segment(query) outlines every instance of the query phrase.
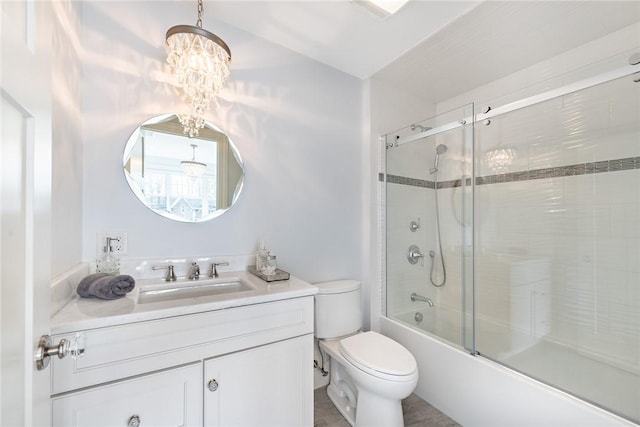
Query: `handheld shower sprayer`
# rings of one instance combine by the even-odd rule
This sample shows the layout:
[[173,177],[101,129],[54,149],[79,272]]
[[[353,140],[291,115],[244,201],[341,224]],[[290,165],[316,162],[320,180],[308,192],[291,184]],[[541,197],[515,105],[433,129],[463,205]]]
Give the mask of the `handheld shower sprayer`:
[[437,287],[441,287],[445,285],[447,279],[446,268],[442,246],[442,243],[440,229],[440,213],[437,188],[438,190],[438,179],[437,174],[438,170],[439,156],[447,152],[448,148],[447,145],[440,144],[436,146],[436,153],[434,163],[434,167],[429,170],[430,174],[436,174],[434,178],[435,183],[434,192],[433,192],[435,199],[436,223],[436,228],[438,249],[438,253],[442,270],[442,280],[437,280],[436,277],[435,272],[436,252],[432,250],[428,252],[431,260],[431,267],[429,277],[433,286]]
[[448,147],[447,146],[443,144],[439,144],[436,148],[436,154],[434,163],[434,167],[429,170],[430,174],[434,174],[434,173],[438,172],[438,168],[439,160],[440,155],[446,153],[448,149]]

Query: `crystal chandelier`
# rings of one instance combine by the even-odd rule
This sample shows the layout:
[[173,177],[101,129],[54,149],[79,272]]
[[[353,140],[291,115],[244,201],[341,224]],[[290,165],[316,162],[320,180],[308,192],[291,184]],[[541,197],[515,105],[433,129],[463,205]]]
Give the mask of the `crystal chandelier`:
[[495,172],[499,174],[503,174],[509,172],[509,167],[517,157],[517,151],[515,148],[505,147],[497,147],[497,148],[490,150],[485,153],[485,159],[489,167]]
[[195,156],[195,150],[198,146],[195,144],[191,144],[193,152],[191,160],[185,160],[180,162],[182,168],[184,173],[189,176],[195,177],[199,177],[205,172],[207,165],[204,163],[196,161]]
[[199,131],[203,127],[205,122],[204,115],[208,108],[212,99],[217,95],[228,78],[230,73],[229,69],[231,58],[231,51],[225,42],[214,34],[202,28],[202,20],[203,4],[202,0],[198,0],[198,17],[196,26],[186,25],[173,26],[166,32],[167,61],[174,71],[179,85],[183,90],[187,98],[190,108],[189,114],[178,115],[180,122],[184,128],[184,133],[191,137],[197,136]]

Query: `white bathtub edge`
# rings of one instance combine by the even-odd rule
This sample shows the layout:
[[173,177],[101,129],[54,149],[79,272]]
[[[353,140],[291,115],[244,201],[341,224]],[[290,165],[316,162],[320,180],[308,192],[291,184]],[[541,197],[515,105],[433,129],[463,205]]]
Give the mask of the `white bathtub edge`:
[[407,348],[417,360],[420,374],[416,394],[465,427],[478,426],[504,427],[511,426],[552,426],[575,427],[638,426],[633,423],[565,393],[481,357],[475,357],[385,317],[379,316],[381,333],[395,340]]

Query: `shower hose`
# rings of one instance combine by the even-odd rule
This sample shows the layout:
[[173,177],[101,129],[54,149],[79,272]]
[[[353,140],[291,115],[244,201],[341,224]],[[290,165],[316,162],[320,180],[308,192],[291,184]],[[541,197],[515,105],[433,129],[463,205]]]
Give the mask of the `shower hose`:
[[438,185],[437,170],[434,172],[435,184],[434,195],[435,199],[436,215],[436,229],[438,245],[440,259],[443,273],[443,277],[441,282],[437,282],[434,278],[435,254],[432,250],[430,253],[431,259],[430,280],[433,286],[437,287],[441,287],[445,285],[447,276],[443,253],[442,248],[440,227],[439,212],[439,207],[437,189]]

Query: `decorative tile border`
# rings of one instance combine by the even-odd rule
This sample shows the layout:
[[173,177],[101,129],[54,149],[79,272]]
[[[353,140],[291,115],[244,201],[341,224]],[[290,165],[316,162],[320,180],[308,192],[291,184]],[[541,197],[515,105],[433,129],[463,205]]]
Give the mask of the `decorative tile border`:
[[[387,182],[392,183],[412,186],[419,187],[435,189],[435,181],[430,181],[412,178],[395,175],[387,175]],[[382,173],[379,173],[379,181],[384,182],[386,176]]]
[[[512,182],[550,178],[571,176],[620,171],[635,169],[640,169],[640,157],[630,157],[626,158],[570,165],[566,166],[545,168],[516,172],[476,177],[476,185]],[[396,175],[387,175],[387,182],[434,189],[447,188],[462,187],[462,179],[460,179],[438,182],[408,178]],[[379,173],[379,181],[384,183],[385,177],[383,173]],[[466,178],[465,185],[471,185],[471,178]]]

